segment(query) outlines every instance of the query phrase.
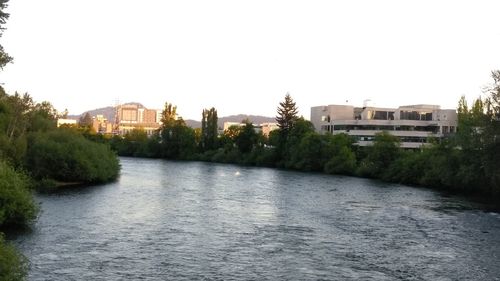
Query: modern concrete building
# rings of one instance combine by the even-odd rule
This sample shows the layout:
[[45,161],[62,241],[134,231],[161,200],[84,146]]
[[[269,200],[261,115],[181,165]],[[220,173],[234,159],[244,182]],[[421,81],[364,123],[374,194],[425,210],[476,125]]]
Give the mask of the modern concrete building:
[[442,109],[437,105],[429,105],[421,104],[415,105],[401,106],[397,108],[384,108],[367,106],[363,107],[355,107],[347,105],[339,105],[317,106],[311,108],[311,120],[317,132],[324,133],[329,132],[333,134],[342,133],[346,133],[352,136],[356,139],[358,145],[363,146],[371,145],[376,134],[383,131],[386,131],[395,136],[399,137],[403,148],[418,148],[428,142],[429,137],[441,138],[451,133],[456,132],[457,124],[457,114],[455,109]]

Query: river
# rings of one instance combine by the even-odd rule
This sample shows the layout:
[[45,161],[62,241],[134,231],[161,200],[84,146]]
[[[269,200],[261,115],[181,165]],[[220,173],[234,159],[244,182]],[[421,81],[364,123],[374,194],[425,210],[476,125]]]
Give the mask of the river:
[[29,280],[500,280],[500,214],[488,211],[481,205],[453,196],[446,196],[432,190],[385,183],[358,178],[209,163],[121,158],[121,176],[117,182],[99,186],[65,190],[57,193],[35,195],[42,211],[32,230],[16,236],[14,242],[31,262]]

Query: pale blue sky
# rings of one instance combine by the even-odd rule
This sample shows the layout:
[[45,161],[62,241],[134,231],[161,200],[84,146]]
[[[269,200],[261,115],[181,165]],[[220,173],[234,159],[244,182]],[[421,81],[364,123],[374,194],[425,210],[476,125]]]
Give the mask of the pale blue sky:
[[499,1],[272,1],[243,1],[85,0],[10,0],[8,11],[12,14],[1,42],[16,61],[0,72],[0,80],[8,91],[29,92],[37,101],[50,100],[60,111],[66,108],[74,115],[90,109],[112,105],[115,100],[141,102],[149,108],[161,108],[166,100],[176,104],[180,115],[187,119],[200,119],[202,108],[217,107],[220,116],[241,113],[274,116],[277,105],[288,91],[296,101],[304,117],[309,118],[310,106],[348,102],[358,106],[367,98],[384,107],[421,103],[439,104],[446,108],[455,107],[460,96],[465,94],[471,99],[481,94],[481,87],[490,82],[489,71],[500,68],[500,26],[498,22]]

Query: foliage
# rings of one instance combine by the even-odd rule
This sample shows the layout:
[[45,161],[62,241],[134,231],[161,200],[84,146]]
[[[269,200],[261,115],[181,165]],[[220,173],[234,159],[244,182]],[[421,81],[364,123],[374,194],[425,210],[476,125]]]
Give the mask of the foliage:
[[358,170],[358,174],[367,177],[379,178],[383,178],[386,172],[388,167],[397,159],[400,153],[399,142],[398,138],[384,131],[375,135],[375,138],[372,146],[367,148],[368,151],[367,156],[362,162]]
[[65,129],[59,129],[46,133],[35,133],[30,136],[29,141],[25,164],[33,177],[37,179],[49,178],[60,181],[67,182],[77,182],[92,183],[105,182],[113,180],[118,176],[119,166],[117,158],[107,145],[95,143],[86,139],[80,134],[73,130]]
[[[290,157],[289,152],[286,146],[288,141],[288,137],[289,133],[293,128],[295,124],[298,119],[298,109],[296,104],[288,93],[287,93],[283,102],[280,102],[277,111],[276,121],[279,127],[278,134],[278,139],[276,142],[276,147],[277,151],[281,158],[286,159]],[[286,161],[281,161],[280,167],[281,165]]]
[[279,103],[277,110],[278,115],[276,116],[276,120],[281,131],[285,133],[285,134],[292,129],[295,122],[298,118],[298,109],[295,102],[294,102],[289,93],[286,93],[284,101]]
[[43,132],[55,129],[57,112],[49,102],[35,103],[31,97],[27,94],[20,95],[18,92],[11,96],[6,94],[0,86],[0,156],[10,160],[16,167],[21,166],[27,149],[27,135],[31,132]]
[[354,173],[356,166],[356,158],[355,154],[352,149],[352,146],[354,142],[352,138],[346,134],[341,134],[333,135],[327,134],[325,137],[329,145],[328,149],[326,153],[326,159],[328,160],[324,165],[324,171],[328,173],[335,174],[345,174],[349,175]]
[[306,135],[314,133],[314,127],[310,121],[304,120],[302,117],[297,119],[294,123],[294,125],[291,129],[286,135],[286,138],[281,132],[281,128],[279,134],[279,138],[277,148],[279,155],[280,153],[281,160],[278,166],[283,166],[287,168],[293,168],[297,158],[294,158],[294,153],[299,147],[301,141]]
[[254,147],[257,143],[258,139],[258,137],[254,129],[253,124],[248,120],[244,120],[245,126],[241,127],[239,132],[236,136],[235,139],[235,143],[241,153],[247,153],[251,152]]
[[196,151],[195,133],[193,129],[185,125],[185,122],[181,119],[176,121],[174,125],[163,129],[161,135],[161,155],[166,158],[173,159],[184,159],[188,160],[193,158]]
[[93,122],[92,116],[91,116],[89,112],[87,112],[82,116],[81,116],[78,122],[81,127],[86,127],[90,128],[92,126]]
[[203,151],[217,149],[218,132],[218,128],[217,121],[218,123],[217,110],[213,107],[210,109],[204,109],[202,113],[202,124],[201,133],[200,146]]
[[169,103],[165,103],[165,107],[163,111],[161,120],[162,124],[159,131],[159,139],[158,156],[170,159],[193,159],[196,151],[196,138],[195,131],[191,128],[187,126],[182,118],[177,116],[176,107]]
[[7,243],[3,237],[3,236],[0,232],[0,280],[9,281],[25,280],[28,272],[29,266],[28,260],[24,256],[17,252],[13,245]]
[[[0,37],[1,37],[5,28],[3,27],[9,17],[9,14],[4,11],[7,7],[8,0],[0,0]],[[9,63],[13,60],[4,50],[3,46],[0,45],[0,71],[4,66]]]
[[0,161],[0,226],[16,224],[21,225],[29,223],[36,217],[37,209],[34,203],[29,186],[29,180],[27,176],[22,173],[16,171],[4,161]]
[[175,122],[177,119],[177,115],[176,111],[177,107],[170,103],[166,102],[165,101],[164,110],[162,111],[161,118],[161,122],[163,127],[173,126]]

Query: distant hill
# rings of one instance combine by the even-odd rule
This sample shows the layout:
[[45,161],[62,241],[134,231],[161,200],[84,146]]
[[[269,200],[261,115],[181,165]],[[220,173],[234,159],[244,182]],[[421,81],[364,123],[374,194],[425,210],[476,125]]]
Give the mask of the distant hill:
[[[223,117],[218,118],[218,126],[222,129],[224,122],[240,122],[246,119],[255,124],[259,124],[269,122],[273,123],[276,122],[275,117],[268,117],[264,116],[252,115],[238,114],[240,115],[234,115]],[[92,116],[100,115],[104,115],[107,120],[114,121],[115,115],[115,108],[111,106],[86,111],[79,115],[69,115],[68,118],[77,120],[88,112]],[[194,128],[201,128],[201,121],[189,119],[185,120],[187,126]],[[144,106],[140,103],[134,102],[126,103],[127,104],[133,104],[142,107]]]
[[[109,107],[105,107],[86,111],[79,115],[68,115],[69,120],[70,119],[74,119],[78,120],[81,116],[84,116],[88,112],[91,116],[102,115],[108,120],[114,122],[115,116],[115,107],[111,106],[107,106]],[[129,104],[138,105],[138,106],[143,107],[142,103],[132,102],[131,102],[125,104]]]
[[[240,114],[238,115],[232,115],[218,118],[218,125],[220,128],[224,128],[223,127],[224,122],[241,122],[246,119],[255,124],[268,123],[266,122],[275,123],[276,121],[274,117],[270,117],[255,115],[250,115]],[[189,120],[185,120],[186,124],[190,127],[195,128],[201,128],[201,121],[194,120],[188,119]]]
[[270,117],[255,115],[248,115],[240,114],[238,115],[233,115],[219,118],[218,121],[218,125],[219,127],[223,127],[223,123],[226,122],[241,122],[246,119],[255,124],[268,123],[275,123],[276,121],[274,117]]

